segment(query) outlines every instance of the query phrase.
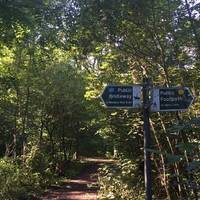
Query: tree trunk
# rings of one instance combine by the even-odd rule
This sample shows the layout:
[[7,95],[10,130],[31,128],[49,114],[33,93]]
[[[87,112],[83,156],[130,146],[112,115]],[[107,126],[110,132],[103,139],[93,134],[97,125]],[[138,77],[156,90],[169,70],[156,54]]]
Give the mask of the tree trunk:
[[39,145],[40,147],[42,143],[43,135],[44,123],[42,118],[44,117],[42,115],[41,117],[40,123],[40,127],[39,140]]
[[192,34],[193,32],[196,41],[198,50],[198,55],[200,52],[200,39],[197,32],[196,26],[194,20],[192,16],[192,14],[189,3],[188,4],[188,0],[185,0],[185,7],[186,7],[189,18],[189,20],[191,24]]
[[23,145],[22,148],[22,153],[23,157],[25,156],[26,152],[26,138],[27,140],[26,136],[27,138],[26,133],[26,129],[28,117],[29,102],[30,94],[30,89],[28,85],[27,90],[26,101],[25,105],[25,109],[23,118],[22,123],[22,140],[23,138],[22,145]]
[[169,185],[166,174],[165,161],[164,156],[162,152],[163,151],[162,146],[160,143],[156,133],[156,131],[153,124],[152,120],[150,120],[150,123],[152,131],[154,137],[158,148],[160,152],[160,154],[159,154],[161,159],[160,162],[161,162],[162,170],[163,171],[159,170],[160,172],[161,184],[164,185],[165,191],[167,195],[167,199],[170,200],[172,199],[170,193],[169,189]]
[[53,137],[53,133],[54,129],[53,127],[51,131],[49,127],[48,126],[48,125],[47,123],[45,127],[49,135],[49,138],[51,147],[50,151],[51,159],[53,160],[54,159],[55,151],[54,142]]
[[13,158],[15,159],[17,155],[17,141],[18,127],[18,123],[19,111],[20,107],[19,94],[19,90],[17,86],[16,88],[16,95],[17,101],[16,99],[17,103],[16,101],[15,117],[14,116],[15,120],[14,124],[13,137]]

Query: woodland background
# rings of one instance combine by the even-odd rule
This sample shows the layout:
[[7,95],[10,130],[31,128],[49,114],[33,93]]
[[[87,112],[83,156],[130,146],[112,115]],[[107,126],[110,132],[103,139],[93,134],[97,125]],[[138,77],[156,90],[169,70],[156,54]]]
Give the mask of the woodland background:
[[200,2],[189,0],[40,0],[0,0],[0,157],[0,199],[32,199],[39,195],[47,186],[59,180],[60,176],[71,177],[79,171],[82,165],[77,159],[81,156],[103,156],[114,157],[118,160],[116,164],[102,167],[99,180],[100,188],[99,192],[102,199],[133,200],[144,199],[143,152],[143,125],[141,113],[130,110],[105,109],[100,101],[99,96],[106,84],[121,84],[128,85],[141,83],[142,79],[145,75],[151,78],[155,86],[187,86],[191,88],[196,102],[187,112],[179,113],[155,113],[151,115],[151,126],[153,143],[151,149],[153,168],[153,191],[154,199],[198,199],[200,186],[200,103],[199,99],[200,81]]

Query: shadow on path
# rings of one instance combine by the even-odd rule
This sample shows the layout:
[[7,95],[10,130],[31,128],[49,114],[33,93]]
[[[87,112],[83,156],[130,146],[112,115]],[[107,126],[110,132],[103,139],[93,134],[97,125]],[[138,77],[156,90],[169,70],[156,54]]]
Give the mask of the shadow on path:
[[66,180],[63,181],[63,185],[62,186],[58,186],[56,185],[51,187],[49,193],[44,197],[40,199],[42,200],[97,200],[97,193],[98,189],[97,180],[97,171],[100,165],[101,164],[115,162],[112,160],[103,159],[95,158],[83,158],[80,160],[91,163],[76,179]]

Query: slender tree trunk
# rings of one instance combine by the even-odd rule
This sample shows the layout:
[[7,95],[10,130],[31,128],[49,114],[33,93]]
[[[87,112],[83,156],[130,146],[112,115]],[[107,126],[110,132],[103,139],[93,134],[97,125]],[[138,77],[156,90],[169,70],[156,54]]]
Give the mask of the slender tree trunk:
[[50,140],[51,146],[51,158],[53,161],[54,157],[54,145],[53,134],[51,133],[49,133]]
[[51,131],[49,127],[48,126],[48,122],[45,127],[48,133],[51,146],[50,155],[51,155],[51,159],[53,160],[55,155],[55,149],[54,145],[53,134],[54,129],[53,127]]
[[12,146],[7,143],[5,143],[5,151],[4,156],[7,157],[10,155],[10,146]]
[[189,3],[188,4],[188,0],[185,0],[185,7],[186,7],[189,18],[189,20],[191,24],[192,33],[193,33],[195,38],[198,49],[198,53],[200,53],[200,39],[197,32],[196,26],[194,20],[192,16],[192,14]]
[[64,161],[67,161],[67,156],[66,147],[65,136],[63,131],[62,136],[62,149],[64,157],[63,156]]
[[170,200],[171,200],[171,196],[170,194],[168,182],[167,178],[166,173],[165,161],[164,156],[162,152],[163,151],[162,146],[160,143],[156,133],[156,131],[153,124],[152,120],[150,120],[150,123],[152,131],[154,137],[158,148],[160,152],[160,155],[159,153],[161,160],[160,160],[162,168],[162,173],[159,169],[160,173],[161,183],[163,183],[165,190],[165,191],[167,195],[167,199]]
[[[182,197],[182,189],[180,184],[181,182],[180,177],[180,173],[179,168],[177,163],[175,163],[174,166],[174,170],[177,175],[177,185],[179,194],[182,199],[181,195]],[[172,154],[175,155],[175,152],[173,148],[173,145],[170,140],[168,136],[166,136],[167,141]],[[159,119],[161,123],[162,128],[165,134],[167,134],[166,128],[164,123],[161,117],[160,113],[158,113]]]
[[73,130],[75,138],[75,145],[74,143],[75,150],[74,150],[76,157],[75,155],[76,159],[80,156],[80,138],[78,130],[79,124],[80,123],[76,123],[74,127],[73,126]]
[[17,155],[17,141],[18,127],[18,123],[19,111],[20,107],[19,94],[19,90],[17,86],[16,88],[16,95],[17,101],[16,99],[17,103],[16,101],[15,117],[14,116],[15,120],[14,124],[13,137],[13,158],[15,159]]
[[41,146],[43,137],[43,135],[44,123],[42,118],[44,117],[42,116],[41,115],[40,123],[40,127],[39,140],[39,146]]
[[26,98],[25,109],[24,114],[22,122],[22,137],[23,139],[22,144],[23,142],[22,146],[23,145],[22,149],[22,153],[23,157],[25,156],[26,152],[26,136],[27,138],[26,133],[26,129],[28,117],[29,102],[30,94],[30,89],[28,85],[27,90]]
[[17,139],[16,133],[14,133],[13,138],[13,158],[16,159],[17,153],[16,153]]
[[78,133],[76,135],[76,157],[78,158],[80,155],[80,141]]

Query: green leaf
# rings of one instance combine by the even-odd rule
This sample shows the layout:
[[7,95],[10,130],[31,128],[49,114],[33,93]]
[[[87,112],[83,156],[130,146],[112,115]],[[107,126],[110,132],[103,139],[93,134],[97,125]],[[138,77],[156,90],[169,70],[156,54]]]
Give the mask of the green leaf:
[[164,152],[158,150],[146,148],[147,151],[152,153],[159,154],[164,154]]
[[190,172],[192,171],[196,171],[200,169],[200,161],[194,161],[190,162],[186,169]]
[[194,148],[198,148],[196,147],[200,146],[200,143],[179,143],[181,144],[177,144],[176,147],[183,151],[192,152],[193,152]]
[[184,157],[181,155],[179,155],[167,154],[167,160],[168,164],[171,164],[182,161]]

